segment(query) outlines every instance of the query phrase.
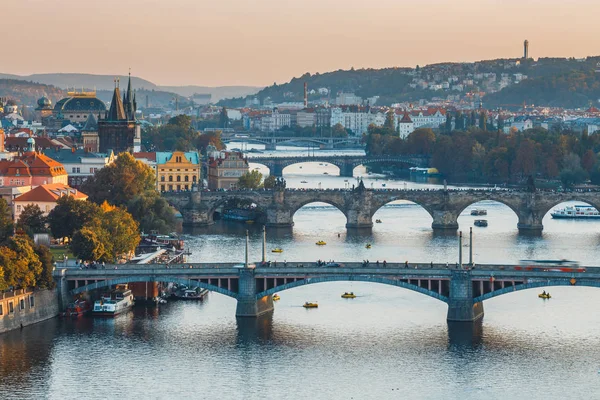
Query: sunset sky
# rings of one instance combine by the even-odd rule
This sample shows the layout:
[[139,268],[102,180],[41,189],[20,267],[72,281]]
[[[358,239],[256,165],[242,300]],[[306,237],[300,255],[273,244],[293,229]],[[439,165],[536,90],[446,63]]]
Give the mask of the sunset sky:
[[107,74],[125,74],[130,66],[133,74],[161,85],[268,85],[287,81],[306,72],[325,72],[340,69],[370,67],[411,66],[447,61],[470,61],[521,56],[523,39],[529,39],[531,57],[560,56],[580,57],[600,54],[600,0],[430,0],[426,2],[399,0],[103,0],[8,0],[1,6],[4,49],[0,64],[0,72],[19,74],[69,72]]

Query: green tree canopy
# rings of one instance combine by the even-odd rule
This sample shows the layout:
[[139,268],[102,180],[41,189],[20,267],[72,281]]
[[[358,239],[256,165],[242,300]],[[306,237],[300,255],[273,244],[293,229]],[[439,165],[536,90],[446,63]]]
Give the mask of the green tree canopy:
[[266,189],[273,189],[276,185],[277,178],[275,176],[271,175],[270,175],[264,179],[263,186]]
[[14,230],[14,226],[12,216],[12,212],[6,201],[2,198],[0,198],[0,245],[5,243],[11,235],[12,236]]
[[168,233],[173,231],[176,226],[176,218],[173,210],[166,200],[152,192],[146,192],[134,198],[128,203],[127,208],[135,220],[139,222],[139,227],[142,232],[148,232],[155,231],[163,233]]
[[48,221],[53,238],[72,238],[73,234],[87,223],[91,222],[95,218],[99,216],[101,212],[100,207],[93,202],[76,200],[71,196],[63,196],[58,199],[56,207],[48,214]]
[[28,234],[32,238],[35,233],[43,233],[47,232],[47,219],[42,212],[37,204],[27,204],[21,213],[17,222],[17,228]]
[[263,176],[260,172],[256,170],[251,171],[247,172],[241,176],[238,180],[238,188],[243,189],[258,189],[262,187],[262,180]]
[[[90,261],[110,262],[111,260],[110,238],[108,232],[102,229],[98,230],[90,227],[83,227],[73,235],[71,246],[72,252],[79,258],[83,260]],[[108,250],[104,245],[109,245]]]

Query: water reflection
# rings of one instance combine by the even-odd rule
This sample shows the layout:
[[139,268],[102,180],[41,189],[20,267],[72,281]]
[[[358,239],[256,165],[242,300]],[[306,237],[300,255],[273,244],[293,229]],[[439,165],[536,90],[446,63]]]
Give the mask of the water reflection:
[[448,333],[448,347],[450,351],[457,352],[462,352],[466,348],[474,348],[478,347],[482,344],[483,332],[483,319],[472,322],[465,322],[447,321]]
[[258,342],[261,343],[265,343],[271,340],[273,335],[273,311],[266,313],[257,318],[242,318],[240,317],[236,318],[237,330],[237,343],[245,345]]

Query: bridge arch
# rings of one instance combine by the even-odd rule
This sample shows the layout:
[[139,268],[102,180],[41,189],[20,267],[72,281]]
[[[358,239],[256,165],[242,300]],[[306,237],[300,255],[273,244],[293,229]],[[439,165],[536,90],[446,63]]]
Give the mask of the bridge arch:
[[543,219],[550,212],[555,208],[560,205],[564,203],[571,202],[578,202],[579,204],[592,206],[593,207],[600,211],[600,203],[598,203],[592,199],[588,198],[585,196],[577,196],[578,193],[573,193],[573,196],[568,196],[571,198],[564,199],[545,202],[540,210],[540,219]]
[[370,210],[371,214],[371,219],[375,214],[375,213],[385,206],[396,201],[407,201],[417,205],[426,211],[433,220],[434,216],[434,212],[433,208],[429,207],[428,205],[421,202],[417,199],[411,198],[411,196],[402,194],[403,195],[391,196],[386,198],[376,203],[374,207]]
[[498,296],[523,290],[552,286],[580,286],[600,288],[600,281],[586,280],[576,280],[575,285],[571,284],[571,277],[557,278],[539,281],[534,281],[518,285],[506,287],[502,289],[496,290],[477,297],[473,300],[475,303],[490,299]]
[[237,294],[229,290],[221,288],[217,286],[201,282],[191,279],[186,279],[176,276],[154,276],[149,275],[145,276],[130,276],[104,280],[93,283],[70,290],[69,293],[73,295],[92,290],[108,287],[119,284],[123,284],[137,282],[154,282],[175,283],[189,286],[193,286],[203,288],[215,292],[237,299]]
[[461,215],[465,209],[474,205],[482,201],[493,201],[504,205],[511,209],[515,214],[518,218],[520,215],[518,205],[505,198],[504,196],[500,196],[490,193],[482,196],[478,196],[477,198],[464,201],[458,204],[456,208],[457,215]]
[[449,298],[438,293],[421,287],[397,280],[377,277],[361,276],[362,275],[354,276],[340,276],[336,275],[334,276],[329,276],[309,278],[292,282],[269,289],[259,293],[255,296],[257,300],[267,296],[293,288],[312,284],[328,282],[347,281],[354,281],[384,284],[403,288],[417,292],[447,303]]
[[324,203],[330,205],[334,207],[342,213],[347,220],[347,214],[346,214],[344,205],[341,204],[331,199],[327,198],[316,198],[312,198],[295,203],[291,211],[291,218],[293,219],[294,215],[302,208],[307,205],[313,203]]
[[218,208],[222,206],[229,201],[234,200],[245,200],[250,201],[258,206],[261,206],[261,197],[258,195],[252,195],[251,192],[247,194],[237,194],[233,196],[229,197],[224,197],[218,200],[211,204],[209,211],[209,216],[212,220],[214,218],[214,214]]
[[[316,159],[304,160],[285,162],[281,164],[282,170],[281,169],[282,173],[283,174],[286,168],[295,165],[311,163],[324,163],[333,165],[337,167],[339,171],[338,172],[340,176],[342,172],[342,165],[343,163],[338,162],[334,162],[330,160],[325,161],[319,160],[317,157]],[[318,174],[314,174],[315,176],[319,176]]]

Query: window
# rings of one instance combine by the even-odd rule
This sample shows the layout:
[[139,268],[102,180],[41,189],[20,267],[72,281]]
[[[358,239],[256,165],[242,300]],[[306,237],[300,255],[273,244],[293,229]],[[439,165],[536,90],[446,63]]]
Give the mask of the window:
[[188,175],[184,176],[184,181],[187,182],[189,181],[189,177],[187,176]]
[[161,177],[161,182],[164,182],[165,181],[165,177],[163,174]]
[[35,299],[33,295],[30,295],[29,298],[29,304],[30,308],[33,308],[35,305]]
[[189,186],[187,185],[185,185],[185,190],[189,190]]
[[160,186],[161,188],[161,192],[164,192],[165,190],[165,185],[164,184]]
[[168,190],[171,191],[173,190],[173,185],[168,185]]
[[168,180],[170,181],[168,182],[172,182],[173,181],[173,177],[174,176],[170,175]]
[[17,205],[17,212],[20,213],[21,211],[21,205]]
[[20,310],[24,310],[25,308],[25,300],[26,299],[22,298],[20,300]]
[[181,180],[181,176],[179,175],[177,175],[176,180],[178,182],[182,181]]
[[15,313],[14,312],[14,306],[12,301],[11,301],[8,303],[9,307],[9,314]]
[[0,303],[0,316],[4,315],[3,314],[3,304]]
[[181,189],[181,185],[177,185],[177,190],[180,191]]
[[72,173],[75,173],[76,172],[76,168],[74,167],[72,167]]
[[76,170],[77,173],[80,173],[80,167],[77,167]]

